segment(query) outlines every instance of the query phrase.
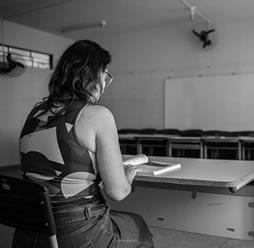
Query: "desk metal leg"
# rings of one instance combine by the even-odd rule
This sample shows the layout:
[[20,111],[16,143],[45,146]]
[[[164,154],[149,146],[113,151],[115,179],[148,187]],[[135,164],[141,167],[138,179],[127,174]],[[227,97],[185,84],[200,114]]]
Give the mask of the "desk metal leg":
[[200,147],[200,158],[204,158],[204,154],[203,145],[201,142]]
[[245,160],[246,159],[245,152],[245,148],[243,144],[242,145],[242,160]]
[[170,155],[170,150],[169,152],[170,146],[170,145],[167,139],[166,144],[166,156],[169,157]]
[[171,157],[172,157],[172,145],[170,141],[168,141],[168,146],[167,144],[168,148],[168,156]]
[[137,145],[137,154],[142,154],[143,153],[143,149],[142,145],[138,140]]
[[241,141],[238,141],[238,159],[241,160],[242,160],[242,145]]
[[206,160],[208,156],[207,152],[208,153],[206,144],[204,142],[204,157]]

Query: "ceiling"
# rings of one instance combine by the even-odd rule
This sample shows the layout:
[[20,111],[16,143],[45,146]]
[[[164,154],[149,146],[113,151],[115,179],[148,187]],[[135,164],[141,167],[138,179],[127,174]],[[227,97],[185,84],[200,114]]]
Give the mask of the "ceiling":
[[[113,33],[136,31],[143,29],[155,27],[160,27],[168,25],[174,25],[180,22],[190,22],[190,10],[187,6],[196,6],[198,11],[204,18],[196,14],[194,19],[200,18],[203,21],[207,20],[212,23],[216,20],[230,21],[236,19],[240,19],[254,17],[254,0],[7,0],[0,0],[0,17],[1,19],[27,26],[75,40],[94,35],[101,34],[109,35]],[[106,21],[106,25],[102,27],[101,22]],[[74,30],[68,31],[69,26]]]

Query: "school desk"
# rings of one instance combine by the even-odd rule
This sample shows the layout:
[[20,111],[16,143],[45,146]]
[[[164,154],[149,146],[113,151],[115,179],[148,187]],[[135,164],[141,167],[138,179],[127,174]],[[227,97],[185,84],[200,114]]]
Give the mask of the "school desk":
[[[165,163],[176,164],[181,163],[181,168],[172,172],[164,173],[157,176],[140,175],[138,174],[135,179],[135,183],[140,185],[144,184],[149,185],[149,183],[156,183],[162,186],[180,185],[188,187],[190,186],[209,187],[227,188],[230,192],[235,192],[247,184],[254,180],[254,161],[232,160],[224,160],[204,159],[184,158],[162,157],[155,157],[149,156],[150,161],[156,161]],[[123,155],[124,160],[131,157],[131,155]]]
[[[250,182],[254,180],[254,161],[224,160],[162,157],[149,157],[150,160],[155,161],[181,164],[181,168],[172,172],[162,174],[157,176],[137,175],[134,181],[133,193],[126,199],[122,202],[117,203],[111,202],[112,208],[118,210],[136,212],[144,216],[149,225],[158,227],[183,231],[194,232],[218,236],[248,240],[254,240],[254,186]],[[125,154],[124,159],[131,157]]]
[[[213,189],[220,188],[229,190],[231,192],[236,192],[249,183],[254,180],[254,161],[232,160],[197,159],[193,158],[189,158],[157,157],[149,156],[149,160],[167,163],[181,163],[181,168],[172,172],[166,173],[156,176],[147,176],[137,175],[134,184],[137,185],[144,185],[148,186],[153,184],[157,186],[170,188],[176,186],[181,186],[187,189],[191,186],[197,186],[204,189],[215,188]],[[0,173],[5,173],[20,177],[22,174],[21,169],[19,165],[12,165],[4,167],[0,167]],[[131,157],[131,155],[123,155],[124,160]]]

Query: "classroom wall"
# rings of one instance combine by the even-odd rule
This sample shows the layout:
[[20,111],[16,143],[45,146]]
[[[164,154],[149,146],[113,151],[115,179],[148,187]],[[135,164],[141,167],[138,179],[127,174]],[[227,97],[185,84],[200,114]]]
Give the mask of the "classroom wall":
[[[47,94],[47,84],[52,70],[43,70],[27,68],[24,74],[18,77],[4,76],[0,75],[0,138],[0,166],[12,164],[17,164],[19,160],[18,151],[18,139],[22,125],[28,112],[34,104]],[[49,53],[53,54],[55,60],[57,59],[65,47],[70,44],[72,40],[60,37],[44,32],[39,31],[9,22],[5,22],[4,27],[4,43],[10,45]]]
[[[236,20],[224,22],[218,20],[214,22],[219,35],[217,46],[212,50],[204,51],[195,43],[191,34],[191,24],[188,20],[180,21],[164,27],[153,27],[133,32],[127,31],[123,33],[112,33],[107,36],[103,35],[87,36],[83,38],[95,40],[110,51],[113,57],[113,61],[110,67],[110,71],[115,77],[114,81],[103,97],[101,103],[109,107],[115,115],[118,128],[143,128],[148,127],[163,128],[164,120],[163,98],[164,94],[163,82],[170,77],[174,78],[185,77],[194,77],[200,74],[204,76],[209,75],[224,75],[234,73],[254,73],[254,61],[253,54],[254,34],[252,26],[254,19]],[[24,118],[31,106],[47,92],[46,85],[51,72],[33,69],[28,69],[21,77],[11,78],[0,76],[0,113],[1,117],[0,132],[0,154],[1,158],[0,165],[5,165],[18,163],[17,140]],[[56,58],[60,55],[64,48],[73,41],[67,39],[12,23],[5,22],[5,43],[11,45],[53,53]],[[254,105],[253,99],[249,99],[250,105]]]
[[[202,45],[195,40],[191,33],[191,22],[187,21],[181,21],[165,27],[158,27],[135,32],[127,32],[123,34],[116,33],[109,36],[98,36],[90,37],[100,43],[111,51],[113,57],[113,61],[110,69],[115,79],[110,87],[103,96],[102,103],[108,106],[114,112],[118,128],[143,128],[147,127],[164,128],[164,118],[163,100],[164,94],[163,82],[169,77],[174,78],[196,77],[200,75],[204,76],[229,75],[233,73],[254,73],[254,55],[253,50],[254,38],[254,34],[252,26],[254,19],[249,18],[244,20],[233,20],[226,22],[219,20],[212,20],[218,32],[218,41],[217,45],[214,49],[205,51],[200,48]],[[248,100],[250,105],[254,105],[254,98]],[[243,94],[241,97],[246,98]]]

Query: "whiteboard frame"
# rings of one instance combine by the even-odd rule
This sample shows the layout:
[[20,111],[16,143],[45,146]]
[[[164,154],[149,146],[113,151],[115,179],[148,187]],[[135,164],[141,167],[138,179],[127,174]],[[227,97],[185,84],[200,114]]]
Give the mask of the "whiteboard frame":
[[237,74],[235,75],[230,75],[203,77],[181,78],[167,78],[164,82],[164,128],[194,129],[213,130],[211,129],[222,130],[236,131],[243,130],[254,130],[254,74]]

